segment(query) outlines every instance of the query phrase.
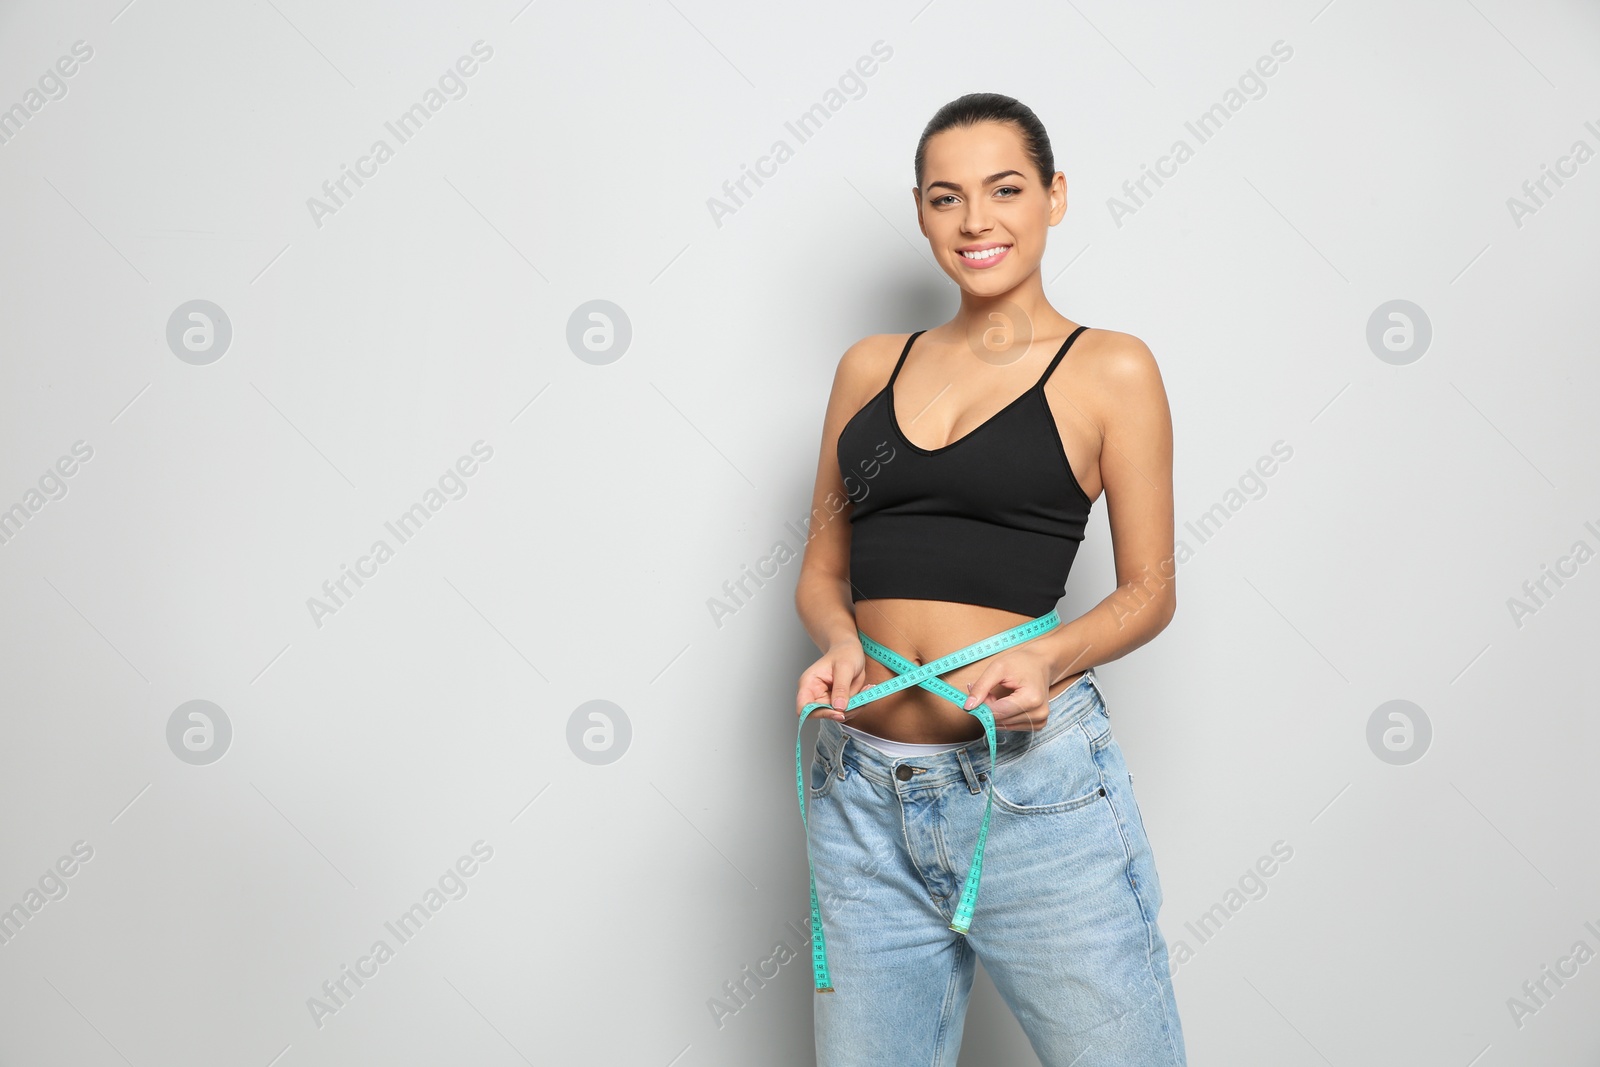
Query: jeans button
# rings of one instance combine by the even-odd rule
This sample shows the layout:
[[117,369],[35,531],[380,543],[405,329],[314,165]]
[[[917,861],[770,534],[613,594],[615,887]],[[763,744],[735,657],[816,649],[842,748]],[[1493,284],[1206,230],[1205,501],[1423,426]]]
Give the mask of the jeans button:
[[895,774],[896,778],[901,781],[907,781],[913,776],[914,770],[908,765],[903,764],[896,768]]

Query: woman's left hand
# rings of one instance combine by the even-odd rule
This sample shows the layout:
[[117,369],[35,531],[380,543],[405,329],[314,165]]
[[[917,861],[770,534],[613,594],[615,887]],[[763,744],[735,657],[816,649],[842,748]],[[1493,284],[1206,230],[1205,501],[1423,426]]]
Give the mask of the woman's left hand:
[[[1045,725],[1049,712],[1048,701],[1050,664],[1047,656],[1037,651],[1019,648],[992,657],[984,670],[968,688],[969,697],[963,706],[968,711],[986,702],[991,709],[997,729],[1037,731]],[[1000,696],[992,696],[998,689]]]

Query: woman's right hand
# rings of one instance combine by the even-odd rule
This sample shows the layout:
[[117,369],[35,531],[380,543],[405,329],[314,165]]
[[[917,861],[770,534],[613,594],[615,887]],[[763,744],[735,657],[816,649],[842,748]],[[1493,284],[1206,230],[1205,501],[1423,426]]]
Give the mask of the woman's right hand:
[[805,705],[819,701],[827,701],[832,707],[816,709],[811,718],[832,718],[843,723],[845,716],[844,708],[850,698],[861,688],[865,678],[865,652],[857,638],[832,647],[802,674],[799,681],[796,709],[797,717],[804,713]]

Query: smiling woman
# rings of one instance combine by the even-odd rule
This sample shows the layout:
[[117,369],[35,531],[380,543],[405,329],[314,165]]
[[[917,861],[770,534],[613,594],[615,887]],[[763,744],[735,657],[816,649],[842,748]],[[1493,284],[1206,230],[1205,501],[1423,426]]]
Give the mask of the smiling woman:
[[[812,872],[813,973],[818,1064],[955,1063],[977,958],[1017,1017],[1044,1067],[1184,1067],[1185,1054],[1164,939],[1156,919],[1163,898],[1151,848],[1095,669],[1152,640],[1174,616],[1177,583],[1148,581],[1171,572],[1174,542],[1170,411],[1153,354],[1134,336],[1075,323],[1050,306],[1039,275],[1048,233],[1066,215],[1066,186],[1039,118],[1012,97],[972,93],[942,107],[924,129],[915,154],[916,221],[940,267],[961,287],[961,304],[948,323],[908,334],[876,335],[855,343],[839,362],[824,422],[813,505],[845,495],[845,475],[885,442],[897,452],[866,495],[808,541],[796,590],[796,608],[822,655],[798,680],[796,713],[820,720],[808,782],[797,737],[796,783]],[[1056,609],[1095,503],[1106,494],[1118,585],[1088,612],[1064,622]],[[855,873],[863,854],[885,847],[896,857],[864,883]],[[846,885],[862,890],[865,906],[843,909],[828,903]]]

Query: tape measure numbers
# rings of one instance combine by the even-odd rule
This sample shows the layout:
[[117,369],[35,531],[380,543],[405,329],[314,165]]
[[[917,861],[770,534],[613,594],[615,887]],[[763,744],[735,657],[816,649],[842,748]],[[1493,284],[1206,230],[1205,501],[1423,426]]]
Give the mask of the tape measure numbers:
[[[866,654],[896,672],[896,676],[861,691],[847,700],[848,711],[913,685],[921,686],[962,708],[969,696],[938,677],[955,669],[1046,633],[1062,623],[1057,611],[1053,609],[1046,614],[934,660],[919,667],[857,630]],[[977,898],[992,804],[993,770],[996,758],[995,726],[991,709],[984,703],[966,711],[983,724],[990,757],[985,806],[974,855],[950,928],[963,935],[967,933]],[[808,838],[807,851],[810,886],[812,957],[815,987],[818,993],[833,993]],[[811,712],[832,706],[826,700],[806,704],[798,721],[796,748],[796,785],[803,827],[808,827],[805,805],[806,785],[803,772],[801,731]]]

